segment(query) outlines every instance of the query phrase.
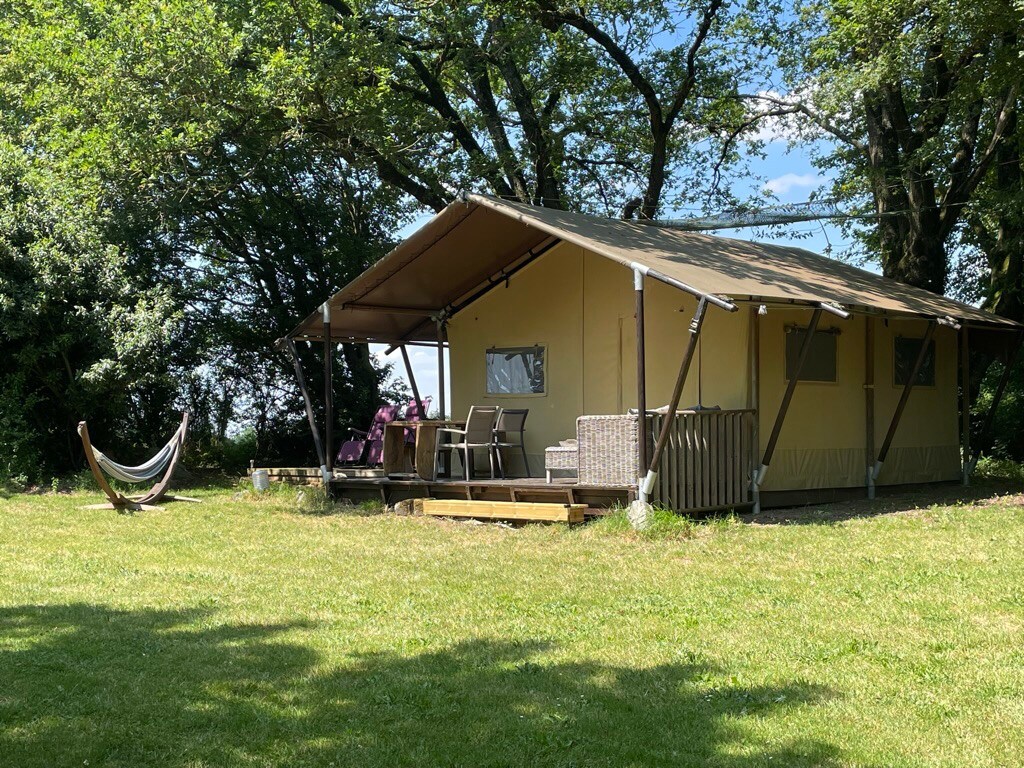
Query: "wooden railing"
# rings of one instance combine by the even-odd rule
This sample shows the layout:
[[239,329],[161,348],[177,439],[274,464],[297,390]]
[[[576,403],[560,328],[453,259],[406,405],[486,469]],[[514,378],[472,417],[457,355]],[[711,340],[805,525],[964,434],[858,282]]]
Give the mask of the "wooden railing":
[[[750,474],[754,465],[755,445],[755,410],[677,411],[669,435],[669,442],[659,464],[659,473],[653,499],[662,506],[681,512],[708,511],[751,505]],[[655,415],[652,420],[653,435],[659,434],[665,415]]]

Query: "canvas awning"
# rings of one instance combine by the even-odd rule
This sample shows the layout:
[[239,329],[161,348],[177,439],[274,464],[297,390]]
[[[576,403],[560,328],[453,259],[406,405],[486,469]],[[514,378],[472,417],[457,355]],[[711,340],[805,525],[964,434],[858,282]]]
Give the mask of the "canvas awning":
[[[638,264],[661,273],[700,292],[734,301],[781,302],[805,305],[836,304],[853,311],[907,316],[946,317],[995,330],[1020,328],[1019,324],[965,304],[802,249],[752,242],[542,208],[480,195],[471,195],[448,206],[368,270],[330,298],[332,339],[391,343],[436,340],[435,315],[449,316],[487,287],[505,281],[513,271],[559,241],[572,243],[627,266]],[[303,321],[289,336],[299,339],[322,340],[322,321],[319,309]]]

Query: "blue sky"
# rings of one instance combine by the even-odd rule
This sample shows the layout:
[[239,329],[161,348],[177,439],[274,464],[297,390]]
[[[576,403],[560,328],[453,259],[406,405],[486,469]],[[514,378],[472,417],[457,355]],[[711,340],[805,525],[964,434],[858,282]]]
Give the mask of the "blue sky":
[[[812,164],[810,157],[804,148],[790,149],[784,133],[781,129],[777,135],[766,135],[765,159],[757,161],[754,169],[759,179],[750,181],[736,189],[737,196],[742,198],[766,188],[773,193],[779,203],[804,202],[814,190],[823,189],[829,183]],[[825,252],[830,244],[833,256],[842,253],[850,244],[838,227],[826,222],[808,222],[788,226],[781,236],[774,236],[768,242],[793,245],[817,252]],[[421,396],[433,395],[435,409],[438,401],[438,383],[436,349],[421,347],[409,347],[410,357]],[[383,357],[384,345],[372,345],[370,349],[383,360],[393,363],[394,374],[403,381],[407,380],[400,356],[397,352],[389,357]],[[716,234],[747,240],[757,240],[760,232],[752,228],[721,230]],[[401,237],[407,236],[430,218],[431,214],[425,214],[404,227],[397,234]],[[666,218],[685,215],[666,211]]]

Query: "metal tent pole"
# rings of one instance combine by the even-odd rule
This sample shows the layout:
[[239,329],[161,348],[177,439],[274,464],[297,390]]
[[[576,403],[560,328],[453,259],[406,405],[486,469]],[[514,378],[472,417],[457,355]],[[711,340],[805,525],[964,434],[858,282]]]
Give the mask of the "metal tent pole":
[[403,361],[417,407],[422,418],[427,418],[427,414],[423,412],[423,402],[421,398],[408,353],[404,344],[399,347]]
[[751,497],[754,514],[760,514],[759,492],[755,480],[758,467],[760,429],[760,318],[763,305],[750,306],[750,327],[748,336],[750,376],[748,399],[748,407],[754,411],[752,428],[750,437],[751,441],[749,476]]
[[[637,368],[638,454],[638,465],[642,474],[647,465],[647,456],[648,428],[646,414],[646,385],[644,295],[644,274],[642,270],[634,268],[633,272],[635,301],[636,358]],[[647,495],[646,484],[640,483],[639,496],[641,501],[647,501]]]
[[960,354],[961,394],[960,398],[961,414],[961,442],[962,464],[962,484],[968,487],[970,476],[970,459],[971,455],[970,442],[970,385],[969,332],[968,328],[965,324],[961,329],[959,337],[960,345]]
[[875,329],[874,318],[870,315],[866,315],[865,342],[865,397],[866,477],[867,499],[875,499],[875,480],[871,463],[875,450]]
[[332,454],[334,405],[333,390],[333,344],[331,332],[331,311],[329,303],[325,302],[322,306],[324,346],[324,386],[325,408],[325,427],[324,434],[325,450],[322,471],[325,487],[333,471],[333,462],[334,458]]
[[703,297],[699,301],[689,327],[689,340],[680,367],[667,411],[663,418],[660,432],[640,490],[640,499],[646,501],[647,497],[652,491],[658,475],[658,466],[674,425],[675,415],[685,383],[697,346],[707,307],[707,301]]
[[807,330],[804,342],[800,347],[800,353],[797,357],[797,367],[785,388],[775,419],[775,423],[768,438],[764,455],[761,459],[761,465],[754,477],[754,492],[756,499],[760,493],[761,484],[764,480],[778,441],[778,437],[782,430],[782,425],[785,421],[785,415],[790,409],[790,404],[797,389],[797,385],[804,370],[804,365],[811,350],[811,343],[817,330],[821,317],[821,312],[827,311],[845,319],[849,318],[850,313],[843,309],[827,304],[818,304],[811,315],[811,321],[807,326]]
[[821,315],[823,310],[819,307],[813,311],[797,360],[795,369],[788,383],[781,402],[780,407],[766,446],[758,472],[758,484],[759,486],[774,454],[784,421],[793,397],[819,323]]
[[444,348],[444,322],[442,318],[436,318],[437,334],[437,356],[439,399],[440,419],[445,420],[447,413],[446,402],[445,379]]

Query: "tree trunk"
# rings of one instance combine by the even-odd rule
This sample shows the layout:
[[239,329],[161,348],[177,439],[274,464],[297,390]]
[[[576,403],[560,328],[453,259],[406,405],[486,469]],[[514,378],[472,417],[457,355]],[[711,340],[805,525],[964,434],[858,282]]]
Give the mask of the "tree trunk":
[[647,183],[639,213],[640,218],[654,220],[657,216],[665,181],[668,152],[668,129],[663,126],[656,126],[652,124],[652,135],[653,143]]
[[936,203],[934,183],[928,169],[909,169],[902,153],[897,124],[897,116],[893,114],[892,101],[872,92],[864,95],[865,114],[868,137],[867,155],[871,170],[871,185],[878,219],[877,229],[883,274],[888,277],[941,294],[946,290],[947,260],[944,240],[941,233],[940,210]]
[[930,207],[923,209],[912,210],[907,216],[909,223],[906,234],[899,250],[893,254],[896,258],[889,260],[885,266],[884,275],[938,294],[944,294],[948,275],[945,244],[939,230],[938,208]]
[[1024,133],[1015,110],[1012,116],[1006,139],[998,148],[993,169],[993,181],[998,203],[996,234],[985,248],[990,274],[985,307],[997,314],[1018,321],[1024,321],[1024,213],[1021,209],[1023,180],[1021,146],[1024,141]]
[[349,418],[360,424],[370,422],[380,404],[380,375],[373,365],[368,344],[344,343],[340,349],[347,373],[346,382],[349,388],[348,396],[345,401],[347,406]]

